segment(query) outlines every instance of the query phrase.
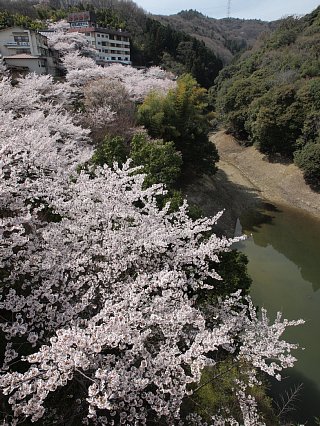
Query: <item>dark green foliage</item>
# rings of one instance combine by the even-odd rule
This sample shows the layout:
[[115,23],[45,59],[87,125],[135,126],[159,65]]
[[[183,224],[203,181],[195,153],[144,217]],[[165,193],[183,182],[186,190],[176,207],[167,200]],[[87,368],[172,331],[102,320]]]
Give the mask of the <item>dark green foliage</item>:
[[251,76],[232,81],[229,87],[221,89],[225,91],[225,96],[221,98],[221,90],[220,92],[217,98],[217,108],[220,113],[228,117],[227,128],[228,131],[234,134],[241,139],[246,139],[248,135],[246,124],[248,117],[248,108],[251,102],[262,94],[266,90],[265,88],[266,84],[261,76],[253,74]]
[[296,152],[294,156],[294,160],[297,165],[303,170],[304,176],[306,180],[314,189],[319,190],[320,188],[320,137],[317,143],[310,143],[304,146],[301,150]]
[[[210,422],[212,416],[218,413],[226,417],[231,416],[243,425],[243,418],[237,402],[237,396],[233,389],[234,380],[247,381],[246,373],[250,366],[244,362],[235,362],[232,357],[224,357],[220,353],[220,357],[216,360],[216,364],[212,367],[205,368],[202,373],[200,384],[194,390],[194,394],[190,398],[186,400],[186,410],[200,414],[206,421]],[[275,415],[272,406],[272,400],[267,395],[267,385],[263,377],[260,376],[261,384],[250,387],[250,393],[255,399],[265,425],[279,426],[279,420]],[[222,411],[224,406],[229,408],[227,412]]]
[[217,264],[216,263],[215,268],[217,272],[221,277],[222,281],[216,281],[215,285],[216,291],[219,295],[228,295],[240,289],[242,290],[242,294],[248,294],[252,283],[252,280],[248,273],[247,269],[248,259],[244,254],[236,250],[231,250],[233,251],[222,253],[219,257],[221,262]]
[[246,49],[247,47],[247,43],[245,39],[239,38],[237,39],[226,39],[224,45],[232,52],[230,53],[236,54]]
[[295,42],[297,37],[299,33],[303,28],[302,22],[298,20],[291,16],[281,21],[279,26],[276,32],[272,35],[268,44],[270,46],[277,48],[284,46],[289,45]]
[[0,28],[6,28],[14,25],[14,19],[13,15],[12,15],[6,11],[1,11],[0,14]]
[[236,250],[231,250],[231,251],[219,254],[220,263],[213,263],[209,266],[218,273],[222,279],[220,280],[210,278],[207,283],[212,286],[212,290],[203,290],[199,299],[199,304],[206,304],[215,303],[217,297],[230,295],[240,289],[242,290],[242,294],[244,295],[248,294],[252,283],[252,280],[248,273],[247,269],[248,259],[246,255]]
[[[177,31],[168,25],[163,25],[151,18],[147,17],[143,24],[143,31],[139,34],[137,30],[133,31],[133,50],[132,55],[134,63],[138,65],[164,65],[169,70],[187,73],[191,73],[203,87],[210,87],[218,73],[222,67],[222,63],[213,52],[206,47],[204,43],[186,34]],[[180,63],[180,67],[176,66]]]
[[94,6],[94,2],[84,4],[84,3],[79,2],[67,7],[61,1],[58,8],[53,6],[51,1],[48,5],[43,4],[39,7],[37,7],[37,12],[40,19],[51,19],[54,21],[67,18],[68,14],[72,12],[85,11],[83,10],[94,12],[96,17],[97,25],[102,27],[106,27],[116,29],[125,29],[126,25],[125,21],[120,17],[116,10],[112,8],[106,7],[102,5]]
[[126,23],[119,16],[115,11],[109,8],[108,9],[104,8],[100,8],[102,9],[96,9],[95,14],[96,14],[97,22],[98,26],[119,29],[125,29],[126,27]]
[[160,206],[162,207],[166,205],[168,203],[170,203],[169,213],[176,212],[183,203],[184,199],[184,197],[181,191],[179,190],[169,190],[167,194],[162,197],[160,201]]
[[297,148],[299,149],[303,147],[308,143],[316,142],[316,140],[320,138],[320,77],[304,80],[303,83],[297,93],[297,96],[303,107],[304,115],[304,120],[301,137],[297,140]]
[[256,143],[262,152],[269,154],[279,153],[285,156],[291,157],[296,148],[296,141],[301,135],[301,131],[303,124],[303,112],[301,103],[297,101],[295,89],[292,85],[285,85],[278,88],[274,88],[259,98],[252,102],[248,110],[248,117],[246,123],[246,127],[249,132],[252,141]]
[[18,13],[10,13],[7,11],[0,11],[0,29],[9,27],[14,26],[20,26],[24,28],[30,28],[28,29],[38,30],[42,28],[43,27],[42,23],[22,14]]
[[180,175],[181,171],[182,160],[180,155],[175,149],[173,142],[165,142],[162,140],[150,140],[145,134],[141,133],[136,135],[132,138],[130,156],[133,161],[133,165],[138,166],[142,165],[143,167],[141,171],[146,174],[144,185],[147,187],[157,183],[162,183],[166,185],[166,187],[171,188],[175,185]]
[[97,148],[92,158],[92,163],[97,165],[102,166],[107,163],[111,168],[115,162],[121,166],[126,160],[127,158],[127,149],[125,144],[124,139],[118,136],[112,137],[107,135],[104,140]]
[[165,141],[172,141],[177,149],[182,155],[184,175],[192,175],[213,174],[216,170],[215,164],[218,160],[218,155],[216,147],[208,140],[209,122],[205,112],[207,104],[206,93],[205,89],[200,88],[194,79],[189,75],[185,75],[178,80],[178,85],[176,89],[171,91],[165,97],[155,93],[149,95],[139,109],[138,119],[147,129],[151,137],[163,139]]

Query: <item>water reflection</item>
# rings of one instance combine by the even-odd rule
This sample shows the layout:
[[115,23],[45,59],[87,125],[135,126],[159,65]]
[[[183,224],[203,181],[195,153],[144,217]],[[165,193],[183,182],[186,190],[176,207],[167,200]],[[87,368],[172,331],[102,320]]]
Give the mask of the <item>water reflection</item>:
[[241,217],[241,224],[247,233],[257,232],[259,228],[260,228],[266,224],[272,225],[275,217],[272,213],[281,212],[281,210],[277,207],[272,204],[268,203],[263,203],[261,207],[254,210],[250,210],[244,213]]
[[270,204],[264,204],[263,208],[248,212],[242,216],[240,221],[244,232],[248,234],[252,234],[255,244],[261,247],[266,247],[270,244],[277,251],[296,264],[299,268],[303,279],[311,283],[314,291],[317,291],[320,287],[320,221],[303,214],[299,211],[285,208],[279,208]]
[[267,205],[264,209],[248,213],[240,218],[237,233],[244,232],[251,236],[237,247],[249,257],[248,269],[253,281],[251,294],[255,304],[266,307],[271,317],[275,316],[277,311],[282,311],[285,317],[291,319],[305,318],[306,322],[303,326],[295,327],[287,332],[285,338],[291,342],[299,342],[300,346],[305,348],[304,352],[300,350],[294,354],[298,359],[294,369],[289,370],[290,377],[283,383],[274,385],[274,393],[283,392],[283,386],[304,382],[304,388],[300,396],[300,403],[295,420],[301,422],[308,420],[308,425],[315,424],[313,418],[320,415],[320,370],[319,366],[320,352],[320,334],[319,330],[320,318],[320,283],[320,221],[295,210]]

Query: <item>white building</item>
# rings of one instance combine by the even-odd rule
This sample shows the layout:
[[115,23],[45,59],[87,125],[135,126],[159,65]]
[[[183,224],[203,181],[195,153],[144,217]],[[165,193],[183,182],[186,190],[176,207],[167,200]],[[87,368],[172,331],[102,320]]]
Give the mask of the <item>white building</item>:
[[96,57],[96,61],[102,65],[109,63],[119,62],[125,64],[131,64],[130,51],[130,34],[126,31],[97,27],[96,24],[94,15],[90,12],[77,12],[69,15],[68,20],[70,27],[69,32],[78,32],[84,34],[92,47],[96,49],[97,53]]
[[7,67],[13,71],[22,72],[34,72],[38,74],[46,74],[57,75],[59,64],[58,54],[51,49],[48,48],[47,37],[46,37],[35,31],[19,27],[11,27],[0,30],[0,53]]

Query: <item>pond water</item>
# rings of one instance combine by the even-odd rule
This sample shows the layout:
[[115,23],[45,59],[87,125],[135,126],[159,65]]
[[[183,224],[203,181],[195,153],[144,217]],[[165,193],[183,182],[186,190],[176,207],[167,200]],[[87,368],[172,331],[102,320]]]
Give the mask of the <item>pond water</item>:
[[286,378],[280,382],[273,382],[271,392],[274,398],[278,397],[301,383],[303,387],[295,403],[295,411],[290,413],[292,419],[300,423],[311,425],[317,424],[315,418],[320,416],[320,221],[298,210],[268,204],[264,204],[261,208],[248,212],[242,216],[238,222],[236,234],[246,233],[249,238],[245,241],[237,244],[237,248],[246,254],[249,259],[248,271],[253,280],[251,295],[256,305],[265,307],[268,311],[270,317],[274,318],[277,311],[283,312],[285,318],[292,319],[302,318],[306,321],[304,325],[290,328],[286,333],[285,337],[288,341],[299,344],[305,350],[297,349],[294,354],[298,360],[293,369],[288,369],[285,373]]

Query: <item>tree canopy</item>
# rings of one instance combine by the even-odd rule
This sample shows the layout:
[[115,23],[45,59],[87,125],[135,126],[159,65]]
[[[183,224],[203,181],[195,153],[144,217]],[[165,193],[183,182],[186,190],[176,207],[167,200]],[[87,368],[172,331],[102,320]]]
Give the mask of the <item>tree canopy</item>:
[[206,90],[200,87],[195,80],[189,75],[184,75],[178,79],[177,88],[169,91],[166,96],[162,96],[155,92],[150,94],[139,108],[138,115],[138,119],[147,129],[150,136],[173,142],[177,151],[181,153],[183,163],[182,167],[184,174],[213,174],[216,170],[215,164],[218,160],[218,154],[214,145],[208,140],[209,126],[209,122],[205,113],[207,104],[207,94]]

